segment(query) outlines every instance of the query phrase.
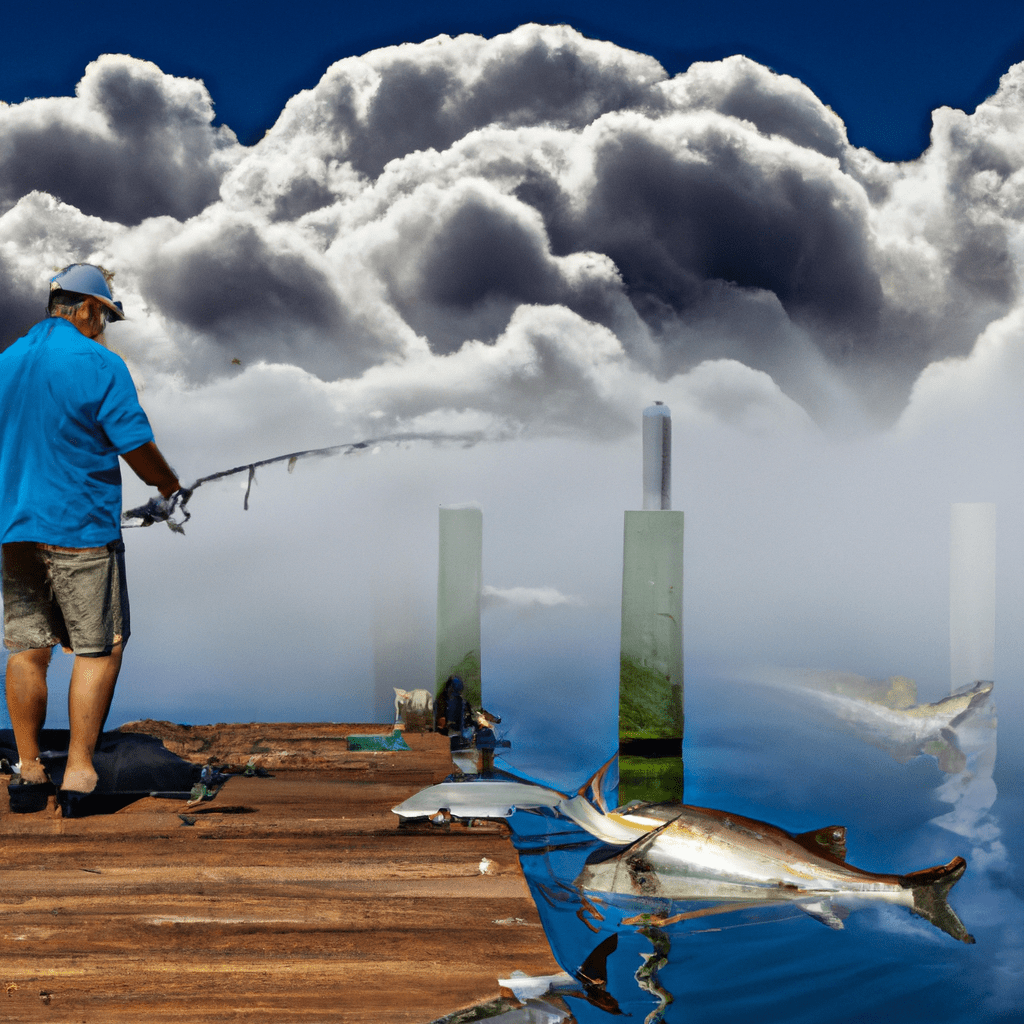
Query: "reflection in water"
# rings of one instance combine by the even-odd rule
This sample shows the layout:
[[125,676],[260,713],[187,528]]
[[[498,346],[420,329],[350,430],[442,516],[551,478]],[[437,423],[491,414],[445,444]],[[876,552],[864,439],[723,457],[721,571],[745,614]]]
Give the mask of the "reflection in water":
[[416,794],[394,810],[403,817],[426,817],[445,810],[456,816],[507,817],[520,861],[556,960],[578,982],[578,989],[561,993],[578,1001],[573,1011],[580,1024],[612,1014],[639,1016],[650,1024],[661,1021],[673,998],[659,973],[670,964],[674,938],[683,934],[785,920],[797,909],[838,930],[850,909],[869,902],[902,906],[963,942],[973,942],[945,898],[965,869],[963,858],[904,876],[866,872],[845,863],[845,830],[837,825],[797,835],[739,815],[677,804],[635,805],[609,812],[602,796],[614,758],[575,794],[563,794],[508,771],[450,780]]
[[[990,812],[997,795],[993,772],[996,758],[997,718],[994,702],[990,699],[983,704],[975,705],[957,720],[953,728],[964,759],[963,767],[937,788],[936,794],[942,801],[953,805],[951,811],[932,820],[935,824],[985,845],[991,845],[999,839],[1000,831]],[[987,686],[991,692],[992,684],[979,684],[975,687]]]
[[750,681],[773,685],[816,701],[829,712],[838,726],[886,752],[901,764],[923,754],[935,757],[942,772],[959,774],[966,769],[966,756],[961,739],[982,720],[990,721],[990,728],[994,729],[994,709],[990,700],[994,684],[990,681],[975,682],[936,702],[918,704],[916,682],[897,675],[881,682],[853,674],[834,671],[797,671],[776,670],[755,675]]
[[672,998],[658,983],[658,971],[664,963],[648,959],[659,952],[649,935],[658,931],[635,913],[656,910],[661,902],[590,898],[572,883],[590,855],[606,845],[552,809],[538,808],[515,813],[509,820],[520,861],[554,957],[576,982],[574,989],[560,989],[560,994],[568,998],[578,1024],[607,1023],[608,1015],[629,1015],[652,1024],[663,1019],[662,1010]]
[[[455,778],[417,794],[395,811],[415,818],[447,809],[454,817],[506,817],[553,955],[566,972],[551,989],[566,999],[578,1024],[608,1024],[608,1017],[626,1015],[645,1022],[734,1021],[746,1015],[764,1021],[853,1020],[852,992],[870,1007],[899,1004],[902,1021],[993,1020],[1020,1001],[1019,941],[996,936],[1000,921],[1020,922],[1019,900],[1003,888],[989,891],[1010,859],[993,809],[996,720],[992,683],[975,683],[942,700],[919,704],[914,682],[898,676],[882,682],[842,673],[776,674],[757,700],[746,686],[738,700],[709,702],[693,733],[696,790],[706,787],[705,801],[732,803],[752,816],[678,805],[631,805],[611,811],[603,793],[615,791],[614,761],[575,792],[565,792],[504,765],[488,775]],[[781,806],[799,821],[806,814],[857,822],[858,863],[931,862],[963,851],[972,864],[956,902],[969,905],[971,924],[985,931],[976,956],[934,931],[933,942],[911,924],[914,914],[964,942],[970,938],[945,898],[964,870],[963,859],[903,876],[868,873],[845,863],[845,829],[839,826],[792,834],[755,819]],[[849,909],[866,903],[896,908],[859,916],[831,936],[798,927],[808,915],[836,930],[842,928]]]
[[668,966],[671,943],[668,932],[652,925],[648,927],[640,927],[639,932],[649,940],[654,948],[654,953],[644,954],[644,963],[636,972],[634,976],[640,988],[647,991],[658,1000],[658,1004],[645,1019],[645,1024],[652,1024],[663,1019],[664,1010],[673,1000],[672,995],[658,983],[658,969]]
[[993,697],[994,683],[982,680],[955,690],[953,694],[935,702],[918,704],[916,682],[898,675],[881,682],[837,671],[774,671],[757,674],[751,681],[773,685],[815,700],[833,716],[836,725],[889,754],[901,764],[923,754],[934,757],[941,771],[949,775],[933,794],[942,802],[953,805],[949,812],[933,818],[931,822],[977,843],[975,855],[989,865],[1000,861],[1005,855],[1000,839],[1000,829],[990,812],[997,795],[993,774],[996,758],[997,716]]

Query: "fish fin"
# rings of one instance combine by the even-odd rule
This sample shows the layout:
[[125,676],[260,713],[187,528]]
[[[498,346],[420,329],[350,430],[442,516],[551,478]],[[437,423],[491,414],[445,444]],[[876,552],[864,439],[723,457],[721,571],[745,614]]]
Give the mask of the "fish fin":
[[924,918],[937,927],[959,941],[970,944],[975,941],[946,900],[952,887],[962,876],[966,868],[966,861],[961,857],[956,857],[949,863],[911,873],[900,878],[900,886],[912,890],[913,901],[912,912]]
[[640,837],[634,842],[618,850],[618,855],[624,858],[636,854],[643,855],[662,833],[670,827],[678,818],[671,818]]
[[802,833],[794,836],[794,840],[810,852],[839,863],[845,863],[847,850],[846,845],[846,829],[842,826],[830,826]]
[[617,949],[618,941],[618,933],[612,933],[593,949],[577,970],[575,977],[584,979],[588,984],[607,985],[607,959]]
[[834,930],[841,930],[845,927],[843,922],[848,913],[844,908],[834,905],[830,899],[823,899],[809,904],[802,902],[798,904],[807,914]]
[[607,814],[609,810],[604,794],[604,788],[607,776],[613,765],[617,766],[618,754],[616,753],[597,770],[580,788],[575,795],[583,798],[603,814]]
[[575,979],[582,985],[586,999],[592,1004],[609,1013],[616,1015],[624,1015],[616,999],[607,990],[607,959],[618,947],[618,933],[612,933],[594,948],[575,973]]

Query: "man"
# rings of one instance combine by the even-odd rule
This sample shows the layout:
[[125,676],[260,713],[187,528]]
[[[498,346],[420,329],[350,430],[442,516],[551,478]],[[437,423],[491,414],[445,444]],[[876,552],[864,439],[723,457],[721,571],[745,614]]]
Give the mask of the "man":
[[74,793],[92,793],[98,781],[92,757],[109,709],[130,629],[120,525],[121,493],[119,455],[140,478],[167,498],[181,487],[158,448],[124,361],[105,347],[103,333],[107,321],[124,319],[101,267],[74,263],[51,279],[48,317],[0,354],[0,533],[5,644],[7,648],[6,697],[19,755],[21,781],[28,783],[48,782],[38,746],[47,708],[46,674],[53,645],[60,644],[75,655],[69,690],[70,744],[61,789]]

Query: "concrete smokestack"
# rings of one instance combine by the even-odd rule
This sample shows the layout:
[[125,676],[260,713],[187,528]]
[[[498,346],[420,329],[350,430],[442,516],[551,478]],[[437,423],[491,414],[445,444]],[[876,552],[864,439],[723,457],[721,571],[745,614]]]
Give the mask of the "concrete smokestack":
[[996,545],[996,505],[991,503],[955,503],[951,505],[950,532],[950,648],[951,690],[982,680],[994,680]]

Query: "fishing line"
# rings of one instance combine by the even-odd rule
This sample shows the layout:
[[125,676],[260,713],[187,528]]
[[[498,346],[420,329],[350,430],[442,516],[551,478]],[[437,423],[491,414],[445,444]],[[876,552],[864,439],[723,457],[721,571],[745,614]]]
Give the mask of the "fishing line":
[[[280,462],[287,461],[290,473],[298,460],[309,457],[323,457],[360,452],[383,444],[397,444],[410,441],[459,442],[467,448],[484,439],[483,431],[457,435],[436,433],[405,433],[388,435],[378,438],[289,453],[241,465],[201,477],[187,487],[179,489],[167,498],[152,498],[144,505],[122,512],[121,523],[123,528],[147,527],[157,522],[164,522],[174,532],[184,534],[184,524],[192,517],[186,506],[197,488],[206,483],[247,472],[248,478],[243,504],[243,510],[249,510],[249,499],[257,468]],[[173,518],[176,511],[183,516],[178,521]]]

